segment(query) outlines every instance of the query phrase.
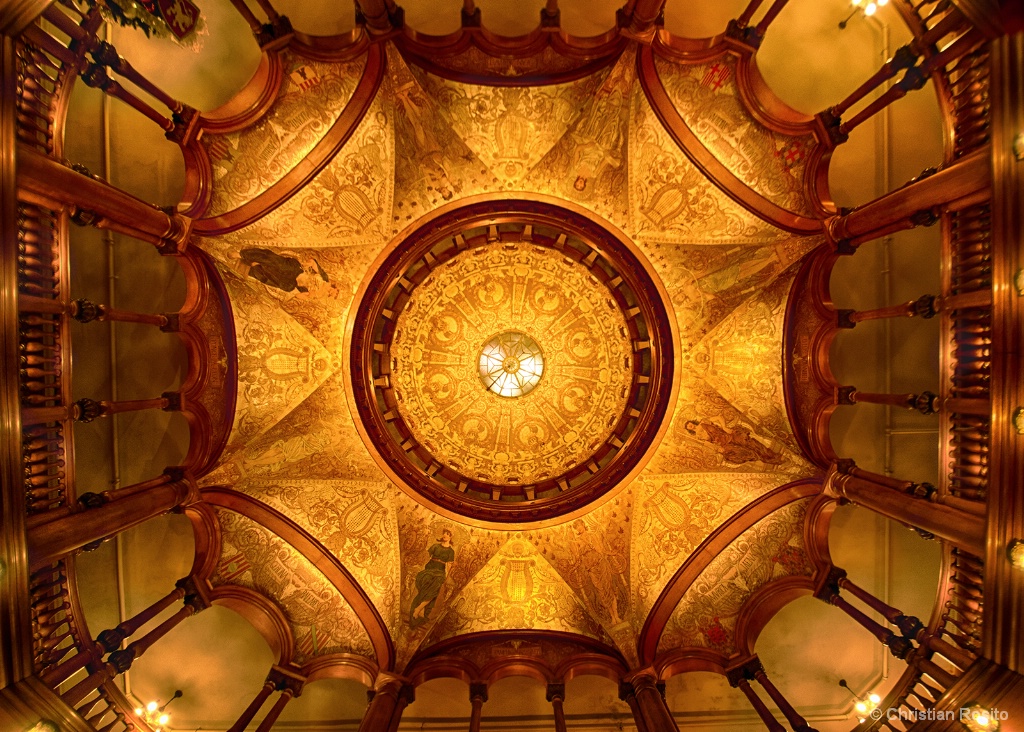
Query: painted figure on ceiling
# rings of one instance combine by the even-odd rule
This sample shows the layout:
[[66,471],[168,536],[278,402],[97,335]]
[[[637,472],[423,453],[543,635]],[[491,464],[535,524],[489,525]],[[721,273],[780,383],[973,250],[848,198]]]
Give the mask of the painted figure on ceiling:
[[316,259],[310,258],[305,262],[291,256],[281,255],[269,249],[261,248],[243,248],[239,253],[246,275],[268,286],[289,294],[315,292],[325,289],[336,290],[336,286],[331,283],[327,274]]
[[769,465],[777,465],[783,463],[784,457],[752,437],[748,428],[742,425],[738,425],[730,431],[707,420],[688,420],[683,427],[689,434],[712,443],[721,453],[726,462],[740,464],[759,461]]
[[454,549],[451,544],[452,532],[448,529],[444,529],[440,539],[428,549],[430,557],[423,570],[418,573],[415,580],[417,594],[412,602],[410,612],[410,626],[415,628],[427,622],[436,602],[447,576],[447,566],[454,562],[455,554]]

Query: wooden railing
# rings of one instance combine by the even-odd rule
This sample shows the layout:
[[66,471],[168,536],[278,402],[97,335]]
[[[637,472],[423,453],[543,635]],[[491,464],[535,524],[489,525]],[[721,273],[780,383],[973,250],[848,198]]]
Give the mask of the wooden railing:
[[885,730],[891,732],[904,732],[910,729],[919,711],[930,709],[967,669],[977,656],[980,648],[982,613],[982,560],[953,547],[946,555],[935,608],[931,620],[925,629],[916,634],[917,647],[907,658],[907,669],[878,708],[885,710],[881,718],[874,721],[870,720],[856,730]]
[[65,350],[69,347],[69,324],[66,316],[24,306],[25,301],[37,301],[64,306],[70,302],[66,224],[66,218],[47,208],[20,201],[18,211],[19,354],[19,383],[23,417],[22,448],[27,512],[30,517],[66,506],[75,496],[68,463],[74,451],[70,420],[49,417],[47,411],[68,406],[71,384],[70,361]]

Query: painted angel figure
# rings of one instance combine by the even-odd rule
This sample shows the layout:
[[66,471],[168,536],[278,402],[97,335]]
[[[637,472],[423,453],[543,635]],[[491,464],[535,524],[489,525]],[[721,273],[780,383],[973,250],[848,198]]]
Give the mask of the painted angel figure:
[[412,602],[410,612],[410,626],[415,628],[427,622],[436,602],[446,578],[448,565],[454,562],[455,554],[454,549],[451,544],[452,538],[452,532],[448,529],[444,529],[441,536],[436,543],[429,548],[428,553],[430,557],[423,570],[418,573],[415,580],[417,594]]

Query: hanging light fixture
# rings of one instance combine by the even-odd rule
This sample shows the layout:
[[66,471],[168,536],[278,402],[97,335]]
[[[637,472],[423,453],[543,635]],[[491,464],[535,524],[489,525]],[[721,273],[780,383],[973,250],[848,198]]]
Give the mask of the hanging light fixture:
[[840,679],[839,685],[849,691],[856,701],[854,707],[857,713],[859,723],[864,723],[872,712],[877,709],[882,700],[878,694],[871,692],[866,697],[862,697],[855,693],[849,686],[845,679]]
[[960,719],[964,726],[972,732],[983,732],[996,731],[1000,729],[1000,724],[999,719],[1003,716],[996,710],[989,710],[976,703],[972,703],[965,706],[960,713]]
[[135,714],[149,726],[153,732],[165,732],[165,728],[169,723],[170,717],[165,710],[174,700],[183,696],[182,690],[176,690],[170,699],[162,705],[155,701],[150,701],[144,706],[135,707]]
[[867,17],[873,16],[879,8],[888,4],[889,0],[868,0],[866,3],[865,0],[851,0],[853,8],[849,16],[848,16],[838,24],[840,29],[845,29],[849,21],[856,15],[860,13]]

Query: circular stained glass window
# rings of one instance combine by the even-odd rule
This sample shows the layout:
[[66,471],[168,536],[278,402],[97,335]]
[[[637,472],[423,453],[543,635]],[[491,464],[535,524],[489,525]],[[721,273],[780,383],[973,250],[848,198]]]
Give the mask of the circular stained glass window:
[[491,338],[484,346],[479,359],[479,369],[482,380],[487,389],[500,396],[509,398],[518,397],[528,393],[537,385],[543,372],[544,361],[540,346],[530,337],[518,331],[508,331]]

